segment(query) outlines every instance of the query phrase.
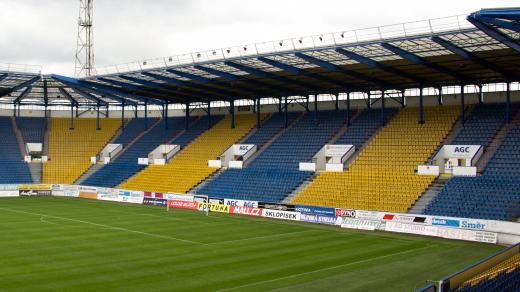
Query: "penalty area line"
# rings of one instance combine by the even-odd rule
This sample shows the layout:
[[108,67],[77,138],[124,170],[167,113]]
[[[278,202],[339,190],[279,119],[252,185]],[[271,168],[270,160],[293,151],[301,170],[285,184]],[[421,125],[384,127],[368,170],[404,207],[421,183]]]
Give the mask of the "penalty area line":
[[436,245],[428,245],[423,247],[411,249],[405,251],[389,254],[371,258],[343,264],[325,268],[315,270],[286,276],[262,281],[255,282],[239,286],[219,290],[215,290],[218,292],[239,290],[244,288],[278,281],[283,280],[294,278],[307,275],[321,272],[350,266],[353,265],[360,264],[377,260],[389,257],[405,254],[420,250],[430,248]]
[[95,226],[113,230],[115,230],[144,235],[157,238],[172,240],[177,241],[193,244],[203,245],[207,246],[208,244],[169,236],[151,233],[119,227],[103,224],[82,220],[71,218],[57,216],[39,213],[18,210],[6,208],[0,208],[0,210],[30,215],[41,216],[39,220],[43,223],[51,223],[42,219],[43,217],[52,218],[61,220],[75,222]]

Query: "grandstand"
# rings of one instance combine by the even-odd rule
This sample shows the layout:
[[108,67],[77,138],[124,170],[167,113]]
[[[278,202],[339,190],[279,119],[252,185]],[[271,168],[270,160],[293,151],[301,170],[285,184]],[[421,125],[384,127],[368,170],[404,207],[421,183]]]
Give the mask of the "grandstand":
[[[299,288],[303,290],[341,290],[349,285],[362,290],[401,290],[454,273],[423,291],[515,291],[519,289],[520,261],[517,248],[520,236],[520,9],[484,9],[473,14],[370,29],[335,33],[143,61],[99,70],[100,74],[79,78],[0,68],[0,197],[39,196],[35,198],[0,200],[0,211],[5,230],[31,232],[43,226],[38,236],[13,234],[16,243],[0,249],[8,262],[0,273],[17,280],[0,280],[0,287],[11,288],[29,278],[23,271],[45,270],[30,284],[33,289],[49,273],[59,285],[44,286],[50,290],[121,288],[122,283],[136,283],[135,290],[269,290]],[[316,169],[318,152],[330,145],[353,145],[356,149],[338,163],[326,155],[326,169]],[[52,267],[46,270],[44,255],[26,263],[2,251],[17,253],[20,246],[29,247],[31,255],[40,244],[55,256]],[[212,167],[231,146],[257,150],[251,155],[233,153],[235,166]],[[147,159],[161,145],[181,147],[171,158],[163,154],[164,165]],[[84,277],[87,284],[67,284],[55,270],[64,271],[74,280],[83,272],[96,274],[95,279]],[[56,265],[56,258],[68,257],[67,251],[85,258],[76,271],[67,263]],[[105,282],[116,266],[136,278],[121,276],[112,287]],[[28,157],[27,143],[42,143],[42,160]],[[104,148],[116,145],[118,150],[105,161],[100,158]],[[454,147],[459,153],[436,159],[446,147]],[[176,207],[206,212],[207,218],[185,210],[169,212]],[[302,222],[272,221],[230,214],[292,220]],[[79,252],[61,237],[65,233],[73,237]],[[481,259],[502,248],[497,244],[513,246],[490,257]],[[409,286],[384,286],[393,281],[403,281]],[[164,272],[188,277],[170,280]],[[161,278],[155,286],[143,278]],[[402,233],[380,235],[366,230]],[[92,280],[99,286],[85,287]],[[468,155],[473,146],[476,154]]]

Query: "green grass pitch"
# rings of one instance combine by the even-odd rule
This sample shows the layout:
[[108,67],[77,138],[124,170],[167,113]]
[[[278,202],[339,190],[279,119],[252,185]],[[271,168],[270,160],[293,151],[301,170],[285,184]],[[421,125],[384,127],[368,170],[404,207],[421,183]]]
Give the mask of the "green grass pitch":
[[437,280],[498,250],[499,246],[434,238],[377,232],[367,232],[343,229],[337,227],[213,213],[206,217],[203,213],[184,210],[166,212],[165,208],[70,198],[42,197],[0,198],[0,290],[5,291],[150,291],[367,291],[411,291],[425,285],[427,280]]

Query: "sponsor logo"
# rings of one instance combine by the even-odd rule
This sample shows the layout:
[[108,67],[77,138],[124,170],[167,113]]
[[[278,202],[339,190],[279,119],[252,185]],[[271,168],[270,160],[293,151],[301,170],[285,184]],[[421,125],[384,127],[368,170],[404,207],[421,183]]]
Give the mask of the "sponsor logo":
[[245,215],[252,216],[262,216],[262,209],[257,208],[253,208],[240,206],[230,206],[230,213],[233,214]]
[[310,214],[302,213],[300,216],[300,221],[315,223],[325,224],[334,225],[336,224],[336,216],[332,216],[316,214]]
[[335,214],[335,210],[334,208],[322,207],[312,206],[296,205],[294,208],[295,211],[303,213],[317,214],[326,215],[330,215],[334,216]]
[[198,208],[198,202],[194,202],[178,200],[169,200],[168,202],[168,206],[171,208],[177,208],[190,209],[197,210]]
[[224,202],[225,205],[235,206],[239,206],[253,208],[258,208],[258,202],[254,201],[241,200],[225,199]]
[[271,204],[265,203],[263,207],[266,209],[277,210],[283,211],[294,210],[294,206],[285,205],[279,204]]
[[421,223],[421,220],[424,222],[426,218],[424,217],[421,218],[423,219],[418,219],[416,222],[416,218],[415,216],[409,216],[390,214],[384,214],[383,219],[384,220],[390,221],[407,222],[415,222]]
[[262,209],[262,216],[264,217],[280,219],[291,220],[297,221],[300,220],[300,213],[296,212],[288,211],[272,210],[268,209]]
[[461,227],[463,228],[470,229],[485,230],[487,225],[477,221],[470,221],[464,220],[462,221],[461,222]]
[[220,204],[209,204],[209,207],[211,212],[228,213],[230,212],[230,207],[232,206]]
[[353,218],[356,217],[356,210],[348,209],[344,209],[336,208],[335,211],[335,215],[339,217],[349,217]]
[[165,207],[167,206],[167,200],[165,199],[155,198],[145,197],[143,200],[143,204],[145,205],[149,205]]
[[456,146],[454,150],[455,153],[469,153],[470,151],[470,147],[466,147],[462,146],[463,147],[458,147]]
[[37,190],[50,191],[52,190],[52,186],[48,184],[20,184],[19,186],[18,184],[18,189],[29,190]]
[[224,205],[225,203],[224,204],[224,199],[214,199],[210,198],[209,201],[210,204],[217,204]]
[[432,217],[432,225],[443,226],[456,227],[460,227],[460,220],[442,218],[438,218],[434,217],[433,219]]

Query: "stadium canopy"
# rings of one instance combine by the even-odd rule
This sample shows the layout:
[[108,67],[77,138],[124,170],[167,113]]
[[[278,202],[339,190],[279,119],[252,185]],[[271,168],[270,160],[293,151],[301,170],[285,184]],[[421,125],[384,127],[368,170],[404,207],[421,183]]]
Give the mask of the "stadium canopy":
[[41,76],[36,74],[0,70],[0,102],[21,105],[27,104],[47,106],[64,104],[73,105],[108,105],[185,104],[215,101],[232,101],[241,99],[280,98],[290,96],[298,96],[394,90],[401,91],[410,88],[440,88],[444,86],[479,85],[493,83],[508,83],[520,80],[520,8],[504,8],[500,9],[483,9],[466,17],[460,16],[300,38],[209,51],[145,61],[109,68],[107,73],[80,79],[56,75]]

